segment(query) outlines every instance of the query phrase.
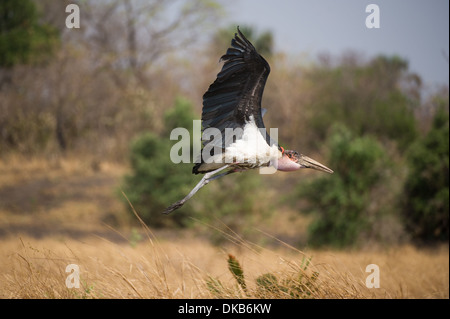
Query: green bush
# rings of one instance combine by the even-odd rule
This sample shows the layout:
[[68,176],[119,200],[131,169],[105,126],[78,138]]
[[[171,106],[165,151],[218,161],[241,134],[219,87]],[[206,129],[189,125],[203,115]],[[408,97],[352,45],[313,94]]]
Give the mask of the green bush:
[[[192,208],[188,205],[168,216],[161,214],[166,207],[185,196],[195,184],[194,177],[191,173],[192,164],[186,163],[174,164],[170,158],[170,152],[172,145],[176,143],[169,140],[169,136],[172,129],[178,127],[183,127],[189,130],[192,137],[192,121],[194,117],[191,104],[182,98],[178,98],[173,109],[168,110],[165,115],[165,130],[162,137],[150,132],[137,137],[132,143],[130,155],[130,160],[132,171],[130,175],[125,176],[122,188],[124,192],[137,212],[148,225],[156,227],[171,226],[186,226],[188,214],[192,213]],[[125,203],[129,207],[128,202]]]
[[299,184],[298,195],[307,201],[306,212],[312,212],[315,217],[309,228],[309,241],[311,246],[331,246],[339,248],[358,244],[360,238],[363,233],[370,233],[370,229],[374,221],[367,212],[372,201],[376,201],[372,194],[375,187],[383,181],[384,167],[388,166],[387,161],[387,155],[384,149],[374,138],[366,136],[362,137],[354,137],[348,129],[342,126],[333,128],[329,144],[331,155],[328,162],[335,172],[331,175],[323,175],[310,182]]
[[21,63],[38,62],[49,56],[54,50],[59,40],[58,30],[53,26],[41,22],[39,13],[34,2],[30,0],[3,0],[0,4],[0,67],[10,67]]
[[405,205],[403,213],[407,229],[411,234],[414,239],[425,242],[449,241],[449,113],[442,107],[437,113],[434,119],[432,127],[426,136],[416,141],[409,150],[407,157],[410,168],[410,172],[405,187]]

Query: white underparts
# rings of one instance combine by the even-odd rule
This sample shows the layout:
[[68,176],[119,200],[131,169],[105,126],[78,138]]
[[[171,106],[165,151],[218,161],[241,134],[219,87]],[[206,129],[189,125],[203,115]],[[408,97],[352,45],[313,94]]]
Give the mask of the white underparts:
[[225,150],[225,156],[215,155],[213,161],[216,163],[220,162],[231,163],[250,163],[255,164],[258,166],[269,163],[270,165],[274,165],[281,156],[281,153],[276,145],[270,146],[266,141],[261,131],[256,124],[253,116],[250,116],[250,120],[245,124],[243,131],[242,138],[229,145]]

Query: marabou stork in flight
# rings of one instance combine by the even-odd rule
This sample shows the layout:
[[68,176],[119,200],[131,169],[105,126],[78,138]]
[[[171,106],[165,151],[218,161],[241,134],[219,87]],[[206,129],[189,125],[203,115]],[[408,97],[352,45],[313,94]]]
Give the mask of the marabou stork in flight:
[[[268,62],[258,53],[253,45],[247,39],[237,27],[237,32],[231,42],[231,46],[221,58],[224,64],[216,79],[203,96],[202,125],[203,138],[202,139],[203,149],[200,160],[193,167],[192,174],[205,174],[201,180],[186,197],[168,207],[163,213],[167,214],[179,208],[201,188],[213,180],[232,173],[263,167],[271,167],[280,171],[293,171],[303,168],[310,168],[330,173],[334,173],[331,169],[312,159],[293,150],[286,150],[270,137],[265,128],[263,121],[263,116],[266,110],[260,107],[264,88],[270,69]],[[204,140],[205,132],[214,139]],[[204,152],[207,147],[209,152]]]

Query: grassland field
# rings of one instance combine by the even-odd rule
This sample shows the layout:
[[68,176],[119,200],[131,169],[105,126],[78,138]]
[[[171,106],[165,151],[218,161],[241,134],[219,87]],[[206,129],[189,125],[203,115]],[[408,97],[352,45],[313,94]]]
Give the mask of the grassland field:
[[[449,298],[449,254],[448,245],[430,248],[421,248],[408,244],[389,247],[368,247],[356,250],[316,250],[292,245],[282,237],[305,231],[307,220],[298,216],[295,223],[287,211],[278,214],[276,227],[261,227],[261,241],[251,241],[239,234],[223,234],[213,225],[204,225],[198,220],[199,226],[226,238],[223,244],[214,245],[191,230],[160,230],[150,229],[136,221],[137,217],[125,213],[126,208],[117,195],[121,178],[129,168],[120,164],[77,159],[73,156],[62,158],[27,158],[12,156],[0,160],[0,298],[234,298]],[[239,285],[229,270],[227,260],[233,255],[242,268],[246,286]],[[367,288],[366,281],[371,272],[366,272],[366,267],[373,263],[379,267],[379,288]],[[66,281],[71,272],[66,272],[67,265],[78,265],[80,288],[67,288]],[[270,278],[269,284],[261,284],[261,278]]]

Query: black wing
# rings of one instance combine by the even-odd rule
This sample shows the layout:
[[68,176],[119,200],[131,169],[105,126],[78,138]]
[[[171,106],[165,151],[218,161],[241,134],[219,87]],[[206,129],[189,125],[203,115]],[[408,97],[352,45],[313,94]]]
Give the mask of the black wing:
[[203,102],[202,123],[203,129],[210,127],[214,127],[220,130],[223,134],[226,127],[230,128],[243,127],[251,115],[253,115],[256,123],[259,128],[265,128],[262,117],[261,110],[261,102],[264,89],[267,78],[270,72],[270,67],[266,60],[258,53],[254,47],[241,32],[238,28],[234,38],[231,42],[231,46],[221,58],[225,62],[215,81],[210,86],[208,90],[203,97]]
[[[221,139],[213,138],[203,142],[203,146],[213,142],[222,141],[222,145],[218,145],[224,150],[233,140],[225,140],[225,128],[230,128],[234,129],[239,127],[243,128],[246,122],[252,114],[257,126],[265,131],[261,110],[261,102],[264,89],[267,78],[270,72],[270,67],[266,60],[257,52],[255,48],[237,27],[237,32],[231,42],[231,47],[227,50],[226,54],[221,57],[221,61],[225,62],[215,81],[210,86],[206,93],[203,95],[202,132],[211,127],[219,129],[221,134]],[[265,133],[267,143],[272,146],[275,142],[270,137],[266,131]],[[238,135],[233,138],[239,138]]]

